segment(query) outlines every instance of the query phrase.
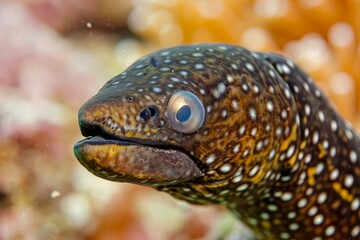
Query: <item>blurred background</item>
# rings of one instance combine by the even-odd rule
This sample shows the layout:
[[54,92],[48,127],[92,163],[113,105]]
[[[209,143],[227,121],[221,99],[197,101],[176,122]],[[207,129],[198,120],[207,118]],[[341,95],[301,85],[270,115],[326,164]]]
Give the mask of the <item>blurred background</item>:
[[77,124],[77,111],[80,105],[91,96],[109,79],[122,71],[140,56],[163,47],[193,42],[223,42],[241,45],[252,50],[277,52],[286,55],[304,68],[330,97],[340,113],[358,129],[360,125],[359,117],[360,109],[360,0],[195,0],[191,1],[175,0],[2,0],[0,4],[0,240],[15,239],[99,239],[103,240],[122,239],[172,239],[176,240],[199,239],[247,239],[248,233],[229,213],[218,207],[194,207],[173,199],[167,195],[148,188],[127,184],[113,183],[98,178],[89,173],[77,162],[72,152],[73,143],[81,138]]

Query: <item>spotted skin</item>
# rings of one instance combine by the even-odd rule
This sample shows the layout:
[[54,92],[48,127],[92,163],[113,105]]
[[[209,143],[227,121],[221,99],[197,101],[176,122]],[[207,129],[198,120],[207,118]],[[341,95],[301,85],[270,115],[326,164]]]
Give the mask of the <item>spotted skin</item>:
[[[112,145],[105,141],[94,144],[80,142],[75,147],[75,154],[83,165],[96,175],[109,180],[147,185],[168,193],[177,198],[196,204],[221,204],[226,206],[243,222],[251,228],[259,239],[360,239],[360,195],[359,138],[350,125],[341,118],[310,77],[288,59],[274,54],[252,52],[237,46],[218,44],[202,44],[176,47],[162,50],[141,58],[121,74],[110,80],[95,96],[82,106],[79,112],[80,127],[85,136],[104,135],[110,138],[122,140]],[[204,106],[206,114],[204,123],[195,133],[187,134],[176,131],[168,121],[166,107],[170,97],[177,91],[188,91],[196,95]],[[178,171],[186,169],[186,177],[170,175],[175,168],[171,165],[179,152],[190,156],[177,159],[187,164],[177,166]],[[134,155],[151,163],[152,167],[138,172],[130,165],[138,160],[127,161]],[[140,117],[140,113],[149,106],[155,107],[156,112],[146,119]],[[137,152],[128,150],[126,141],[136,143]],[[130,167],[124,170],[121,166],[126,160]],[[172,149],[177,152],[165,155]],[[162,171],[170,174],[159,176]],[[156,151],[162,151],[161,159]]]

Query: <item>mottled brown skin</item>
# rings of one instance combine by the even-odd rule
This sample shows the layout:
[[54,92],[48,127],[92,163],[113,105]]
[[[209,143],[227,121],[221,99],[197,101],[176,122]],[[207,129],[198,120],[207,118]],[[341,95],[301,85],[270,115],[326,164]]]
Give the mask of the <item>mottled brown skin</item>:
[[[139,59],[123,73],[110,80],[95,96],[82,106],[79,112],[79,121],[82,132],[85,136],[103,136],[96,141],[92,137],[76,144],[75,153],[80,162],[94,174],[110,180],[148,185],[194,204],[221,204],[226,206],[240,219],[251,228],[260,239],[360,239],[360,197],[359,138],[349,125],[345,123],[309,77],[297,66],[285,58],[272,54],[254,53],[240,47],[221,44],[199,44],[172,48],[159,51]],[[172,113],[167,104],[174,93],[184,90],[195,94],[203,104],[206,113],[204,122],[194,133],[182,133],[172,125],[168,117]],[[149,118],[143,118],[142,112],[147,108],[156,109]],[[139,162],[146,163],[153,167],[138,169]],[[174,160],[181,161],[179,165],[174,166]]]

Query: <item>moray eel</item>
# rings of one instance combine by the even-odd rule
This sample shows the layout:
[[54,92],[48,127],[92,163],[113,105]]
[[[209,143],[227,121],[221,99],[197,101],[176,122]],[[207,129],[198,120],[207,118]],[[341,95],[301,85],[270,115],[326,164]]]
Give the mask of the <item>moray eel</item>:
[[304,71],[288,59],[275,54],[252,52],[241,47],[223,44],[200,44],[180,46],[161,50],[141,58],[122,73],[105,84],[98,93],[84,104],[79,111],[79,124],[83,135],[87,137],[75,144],[74,152],[80,163],[96,176],[113,181],[126,182],[149,186],[168,193],[177,198],[195,204],[222,204],[232,211],[240,220],[250,227],[259,239],[360,239],[360,139],[349,124],[342,119],[313,81]]

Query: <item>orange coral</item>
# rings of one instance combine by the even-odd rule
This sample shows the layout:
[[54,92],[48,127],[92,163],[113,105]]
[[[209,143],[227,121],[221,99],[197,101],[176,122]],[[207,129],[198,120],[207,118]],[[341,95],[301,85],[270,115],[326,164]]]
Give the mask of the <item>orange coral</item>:
[[360,91],[360,52],[359,48],[360,28],[360,1],[350,0],[248,0],[244,1],[228,0],[209,0],[187,1],[176,0],[168,1],[148,1],[138,1],[129,17],[129,25],[132,30],[147,40],[154,42],[161,46],[198,42],[225,42],[237,44],[253,50],[262,51],[275,51],[287,55],[305,69],[333,99],[339,110],[346,118],[354,122],[360,109],[360,98],[356,96]]

